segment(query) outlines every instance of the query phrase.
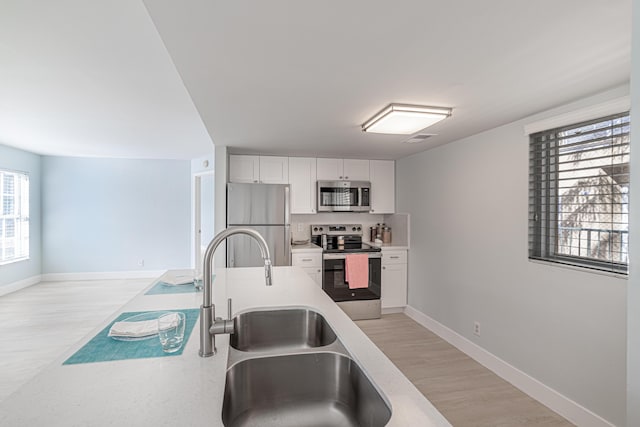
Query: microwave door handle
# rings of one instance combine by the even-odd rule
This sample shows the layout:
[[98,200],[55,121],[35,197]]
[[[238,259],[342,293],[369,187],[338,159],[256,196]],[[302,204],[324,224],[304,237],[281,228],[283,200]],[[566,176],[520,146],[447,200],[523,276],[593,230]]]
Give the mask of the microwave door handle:
[[356,204],[355,205],[359,207],[362,206],[362,187],[358,187],[358,199]]

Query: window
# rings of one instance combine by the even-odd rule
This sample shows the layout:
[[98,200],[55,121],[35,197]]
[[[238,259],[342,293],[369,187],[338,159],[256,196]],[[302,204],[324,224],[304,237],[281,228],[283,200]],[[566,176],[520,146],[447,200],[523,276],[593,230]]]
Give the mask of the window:
[[4,170],[0,170],[0,180],[1,202],[2,204],[0,212],[0,264],[4,264],[29,258],[29,176],[24,173]]
[[628,252],[629,150],[629,113],[624,113],[573,125],[532,134],[530,138],[529,189],[529,258],[573,265],[612,272],[627,274]]

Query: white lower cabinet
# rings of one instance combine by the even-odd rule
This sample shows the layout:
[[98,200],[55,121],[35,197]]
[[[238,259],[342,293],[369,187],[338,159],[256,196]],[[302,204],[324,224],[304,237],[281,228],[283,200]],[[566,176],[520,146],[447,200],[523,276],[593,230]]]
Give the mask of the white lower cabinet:
[[300,267],[320,286],[322,286],[322,254],[321,250],[312,252],[294,253],[292,255],[292,266],[296,266]]
[[383,248],[382,253],[381,302],[382,308],[390,308],[405,307],[407,304],[407,250],[386,250]]

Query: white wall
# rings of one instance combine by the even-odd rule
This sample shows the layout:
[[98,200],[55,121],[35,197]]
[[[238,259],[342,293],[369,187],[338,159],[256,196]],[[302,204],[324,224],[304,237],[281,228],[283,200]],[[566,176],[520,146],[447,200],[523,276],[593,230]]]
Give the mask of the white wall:
[[[215,204],[214,211],[215,221],[215,233],[218,233],[226,228],[226,193],[227,173],[228,155],[226,146],[216,145],[214,153],[215,159],[215,174],[214,178]],[[214,263],[215,267],[226,267],[226,245],[220,245],[214,256]]]
[[628,286],[627,307],[628,322],[627,327],[627,376],[628,380],[627,401],[627,427],[640,426],[640,267],[637,262],[640,258],[640,208],[640,156],[635,154],[640,153],[640,88],[640,0],[633,0],[632,60],[631,91],[632,112],[631,123],[631,179],[630,198],[631,202],[630,213],[630,273]]
[[[524,134],[523,125],[547,117],[628,94],[629,87],[625,86],[574,104],[399,160],[396,168],[397,178],[396,189],[398,211],[410,213],[412,219],[409,282],[409,305],[479,345],[493,354],[616,425],[625,425],[626,343],[626,280],[604,275],[530,262],[527,258],[528,219],[528,138]],[[481,323],[481,337],[472,333],[475,320]]]
[[[190,161],[169,160],[140,160],[58,157],[44,156],[42,160],[43,192],[43,273],[115,272],[120,271],[159,270],[190,267],[191,246]],[[144,259],[144,267],[137,264]]]
[[[215,202],[214,198],[215,194],[214,189],[214,152],[213,147],[209,155],[191,160],[191,205],[192,209],[191,214],[191,266],[196,266],[196,257],[202,257],[207,244],[212,240],[214,233],[214,210]],[[201,232],[200,237],[200,248],[196,250],[195,222],[196,214],[195,210],[196,204],[195,181],[197,176],[200,180],[200,228]]]
[[[41,156],[7,146],[0,145],[0,169],[5,169],[29,173],[29,204],[30,212],[29,231],[30,235],[29,250],[29,259],[9,264],[0,265],[0,287],[15,284],[31,278],[37,279],[41,272],[42,257],[41,252],[41,206],[40,202],[41,186],[41,176],[40,172]],[[0,290],[0,296],[4,292]]]

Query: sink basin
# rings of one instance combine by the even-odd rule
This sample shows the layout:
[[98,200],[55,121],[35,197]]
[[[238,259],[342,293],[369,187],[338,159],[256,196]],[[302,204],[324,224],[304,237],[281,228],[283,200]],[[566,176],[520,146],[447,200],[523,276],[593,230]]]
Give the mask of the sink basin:
[[287,427],[352,426],[371,427],[384,426],[392,416],[390,408],[357,364],[350,358],[340,354],[326,353],[307,353],[249,359],[235,364],[227,371],[222,414],[223,424],[228,427],[267,426]]
[[230,345],[237,350],[248,352],[256,351],[287,350],[319,347],[331,344],[336,340],[336,335],[322,315],[314,311],[305,309],[282,309],[284,310],[254,311],[239,314],[235,319],[235,333],[230,336]]

